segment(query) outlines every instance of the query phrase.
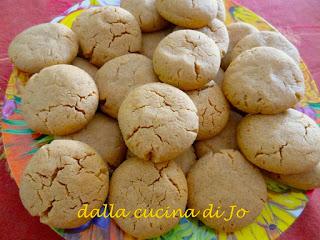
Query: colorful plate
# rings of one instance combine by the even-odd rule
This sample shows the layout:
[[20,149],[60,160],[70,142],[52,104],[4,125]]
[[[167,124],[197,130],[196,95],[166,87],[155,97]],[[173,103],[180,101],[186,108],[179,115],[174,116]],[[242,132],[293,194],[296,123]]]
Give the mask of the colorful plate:
[[[290,188],[270,180],[268,180],[268,202],[259,217],[250,225],[232,234],[217,233],[213,230],[206,227],[199,221],[195,219],[181,219],[179,225],[166,234],[156,239],[163,239],[173,240],[187,239],[198,240],[231,239],[248,240],[253,239],[266,240],[275,239],[291,225],[303,210],[308,200],[308,193]],[[49,142],[53,139],[51,136],[42,135],[34,132],[28,128],[21,114],[20,108],[19,83],[27,81],[29,76],[14,69],[9,80],[6,96],[5,103],[3,107],[2,131],[6,157],[14,179],[19,186],[19,183],[21,174],[27,163],[40,146]],[[85,225],[79,228],[70,230],[53,229],[66,239],[73,240],[97,240],[108,239],[117,240],[134,239],[124,233],[116,226],[112,220],[101,218],[95,218]],[[320,95],[315,82],[312,78],[305,64],[301,61],[301,68],[305,77],[306,91],[306,95],[300,105],[297,109],[304,112],[314,119],[320,124]],[[235,4],[230,0],[226,0],[227,18],[227,24],[236,21],[242,21],[252,24],[261,30],[272,30],[276,31],[272,26],[263,19],[251,11],[241,6]],[[96,6],[115,5],[119,5],[119,0],[86,0],[81,3],[75,5],[60,16],[52,20],[52,22],[60,22],[70,27],[75,17],[79,15],[83,9]]]

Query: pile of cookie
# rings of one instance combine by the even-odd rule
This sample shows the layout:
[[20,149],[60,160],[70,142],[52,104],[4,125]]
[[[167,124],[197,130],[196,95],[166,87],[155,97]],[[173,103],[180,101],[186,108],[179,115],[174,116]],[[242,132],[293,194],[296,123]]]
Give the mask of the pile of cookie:
[[248,24],[239,22],[226,26],[224,22],[226,17],[225,8],[222,0],[191,1],[187,0],[123,0],[120,7],[100,7],[84,10],[76,19],[70,29],[61,24],[47,23],[32,27],[19,34],[9,46],[9,56],[15,67],[31,76],[26,85],[21,87],[22,103],[21,107],[24,118],[30,128],[39,133],[54,135],[56,140],[41,147],[26,166],[20,182],[20,195],[25,208],[34,216],[40,216],[41,222],[57,228],[77,228],[91,219],[78,217],[78,212],[85,203],[89,206],[86,210],[99,209],[103,203],[114,204],[114,210],[123,209],[132,213],[128,216],[114,219],[121,229],[137,238],[150,238],[162,235],[179,223],[179,217],[165,218],[135,218],[132,214],[136,209],[156,210],[161,209],[185,211],[186,207],[202,212],[211,204],[223,211],[227,211],[233,204],[248,211],[246,217],[228,220],[198,216],[204,224],[218,231],[233,232],[251,223],[260,213],[267,199],[267,189],[265,180],[258,167],[267,175],[293,187],[304,189],[311,189],[320,186],[320,150],[317,145],[320,141],[320,129],[314,121],[304,114],[292,109],[304,96],[304,78],[299,66],[300,57],[298,51],[284,36],[277,32],[261,31]]

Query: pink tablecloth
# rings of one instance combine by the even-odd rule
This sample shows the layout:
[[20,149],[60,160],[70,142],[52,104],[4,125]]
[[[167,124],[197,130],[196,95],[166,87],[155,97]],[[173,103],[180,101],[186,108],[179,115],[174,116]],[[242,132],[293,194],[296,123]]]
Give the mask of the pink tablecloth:
[[[320,86],[320,15],[318,14],[320,10],[320,0],[235,0],[239,3],[253,10],[266,19],[280,30],[298,46],[302,56]],[[15,34],[32,25],[48,21],[65,10],[78,1],[76,0],[0,0],[0,7],[1,16],[0,21],[0,96],[2,100],[6,83],[11,67],[7,57],[7,46]],[[15,184],[8,174],[5,168],[5,161],[0,161],[0,239],[11,239],[18,240],[59,239],[61,238],[46,226],[39,223],[38,218],[32,218],[21,205],[18,194],[18,190]],[[320,191],[318,188],[314,193],[302,216],[296,222],[281,238],[281,240],[320,240]]]

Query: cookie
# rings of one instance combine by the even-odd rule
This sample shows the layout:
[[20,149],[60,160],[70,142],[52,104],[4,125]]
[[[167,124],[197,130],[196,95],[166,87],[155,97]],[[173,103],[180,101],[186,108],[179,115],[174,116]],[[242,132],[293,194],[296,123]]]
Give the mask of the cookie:
[[318,163],[312,170],[304,173],[287,175],[282,175],[270,173],[269,172],[268,176],[280,182],[295,188],[305,190],[311,190],[320,187],[320,163]]
[[70,139],[80,141],[85,143],[89,145],[95,149],[100,155],[105,162],[112,168],[116,168],[124,159],[126,155],[126,147],[124,142],[117,122],[101,113],[97,113],[85,128],[73,134],[62,137],[65,139]]
[[52,227],[65,229],[78,227],[86,223],[90,218],[78,218],[78,211],[87,203],[88,212],[94,209],[100,209],[106,198],[108,193],[109,183],[109,175],[107,166],[97,152],[86,144],[77,141],[67,140],[56,140],[42,147],[34,154],[24,171],[20,183],[20,197],[24,206],[32,216],[39,216],[41,222]]
[[271,172],[282,174],[296,174],[304,172],[311,171],[320,160],[320,148],[317,146],[320,140],[320,129],[314,121],[306,115],[294,109],[290,109],[285,112],[275,115],[249,115],[243,118],[238,127],[237,134],[237,139],[239,147],[248,160],[261,168]]
[[206,26],[211,20],[217,16],[218,7],[216,0],[203,0],[199,1],[179,0],[156,0],[156,6],[159,13],[163,18],[172,23],[179,26],[190,28],[200,28]]
[[194,104],[187,94],[176,88],[163,83],[149,83],[131,90],[120,107],[118,117],[120,128],[127,146],[133,154],[142,159],[149,160],[157,163],[171,160],[177,157],[189,148],[196,138],[199,125],[199,119],[197,115],[197,110]]
[[[229,37],[227,29],[224,23],[218,19],[216,18],[212,20],[211,20],[208,25],[202,28],[197,29],[197,31],[199,31],[205,34],[210,38],[215,41],[215,42],[220,50],[221,57],[222,57],[227,53],[229,44]],[[180,27],[176,27],[175,30],[182,30],[185,28]]]
[[129,53],[141,51],[141,31],[138,22],[132,14],[126,10],[119,7],[108,6],[106,7],[102,7],[87,9],[82,12],[75,20],[72,26],[72,30],[78,35],[82,52],[85,58],[89,58],[91,63],[97,66],[101,66],[106,62],[116,57]]
[[226,11],[225,7],[224,0],[216,0],[217,4],[217,16],[216,18],[223,22],[225,22],[226,18]]
[[97,73],[98,68],[93,65],[85,59],[78,57],[76,57],[71,64],[75,66],[80,68],[85,71],[94,79],[95,77],[96,71]]
[[299,52],[295,46],[289,41],[280,33],[278,32],[265,31],[261,31],[259,32],[253,33],[240,40],[237,44],[233,49],[231,55],[231,59],[232,61],[243,52],[250,49],[261,46],[272,47],[282,51],[289,55],[296,63],[300,63],[300,57]]
[[200,89],[192,91],[188,91],[187,93],[194,103],[198,111],[199,121],[199,129],[197,137],[197,140],[202,140],[211,138],[221,132],[228,122],[230,110],[229,105],[220,88],[214,81],[210,81],[207,85]]
[[225,72],[220,68],[214,80],[214,81],[220,88],[222,87],[222,83],[224,78]]
[[216,153],[222,150],[229,149],[238,149],[238,147],[236,137],[236,133],[237,127],[242,117],[241,115],[233,111],[231,111],[228,123],[220,133],[212,138],[205,140],[195,142],[195,144],[194,145],[197,157],[200,158],[210,152]]
[[231,64],[226,71],[222,87],[224,94],[233,106],[244,112],[251,113],[274,114],[282,112],[298,103],[302,98],[304,94],[304,77],[299,67],[288,55],[281,51],[270,47],[258,47],[246,51],[239,55]]
[[153,59],[153,54],[158,45],[162,39],[166,37],[168,34],[172,32],[172,29],[168,29],[166,30],[150,33],[146,33],[142,34],[142,44],[141,53],[151,59]]
[[114,210],[123,209],[130,213],[128,217],[116,218],[114,220],[121,229],[134,237],[141,239],[147,239],[159,236],[166,233],[179,223],[179,216],[167,218],[146,217],[136,218],[134,214],[136,211],[136,216],[143,214],[137,209],[142,209],[149,213],[152,211],[154,213],[161,208],[160,215],[169,208],[168,215],[174,210],[179,210],[184,212],[187,201],[187,185],[185,177],[180,168],[172,161],[167,163],[155,164],[149,161],[144,161],[137,158],[131,158],[122,163],[113,173],[110,184],[110,192],[108,202],[110,204],[114,204]]
[[194,90],[202,87],[215,77],[220,67],[220,51],[214,41],[204,34],[198,31],[190,30],[179,30],[181,31],[176,31],[170,34],[160,42],[154,53],[153,58],[154,69],[156,73],[161,81],[172,85],[184,90]]
[[[240,152],[233,150],[222,150],[216,154],[210,153],[199,159],[189,172],[187,179],[188,185],[188,208],[195,209],[195,212],[200,211],[198,218],[207,226],[221,232],[233,232],[242,228],[253,222],[255,218],[259,215],[262,210],[267,199],[267,189],[266,184],[261,173],[242,156]],[[216,217],[212,218],[203,216],[205,209],[209,209],[209,204],[213,204],[213,212],[218,209],[220,213],[225,212],[221,218]],[[243,218],[238,218],[235,213],[241,208],[247,211]],[[231,206],[234,206],[234,216],[230,217]]]
[[256,33],[260,31],[257,28],[250,24],[242,22],[238,22],[228,25],[227,27],[229,38],[229,44],[227,53],[223,58],[221,64],[222,69],[226,70],[230,64],[231,62],[231,54],[232,50],[241,39],[252,33]]
[[46,67],[53,65],[66,63],[71,63],[78,53],[78,40],[76,34],[66,26],[58,23],[45,23],[31,27],[18,34],[11,43],[8,50],[8,54],[11,61],[17,68],[25,72],[31,73],[35,73]]
[[41,70],[38,74],[34,74],[28,81],[23,91],[21,108],[24,119],[32,130],[45,134],[58,135],[67,135],[75,132],[83,128],[91,120],[94,115],[98,105],[98,91],[94,81],[86,72],[79,68],[71,65],[60,64],[48,67]]
[[153,32],[161,30],[168,26],[169,24],[166,20],[161,17],[156,8],[155,4],[156,0],[122,0],[120,6],[128,11],[135,17],[139,24],[142,31],[143,32]]
[[138,54],[128,54],[113,59],[108,62],[101,67],[98,71],[96,75],[96,82],[99,90],[100,108],[101,110],[109,115],[114,118],[118,118],[118,113],[120,106],[124,99],[127,95],[129,91],[136,87],[147,83],[158,82],[158,79],[153,70],[152,61],[148,58],[142,55]]

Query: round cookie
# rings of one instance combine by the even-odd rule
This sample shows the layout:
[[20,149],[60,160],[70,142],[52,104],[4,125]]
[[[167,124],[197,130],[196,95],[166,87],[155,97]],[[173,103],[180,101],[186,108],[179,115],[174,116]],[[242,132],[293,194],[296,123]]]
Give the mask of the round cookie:
[[227,54],[223,57],[221,64],[222,69],[226,70],[230,64],[231,62],[231,54],[232,50],[241,39],[252,33],[256,33],[260,31],[252,25],[247,23],[241,22],[237,22],[229,25],[227,27],[229,39],[229,45]]
[[187,94],[176,88],[166,84],[160,83],[149,83],[134,89],[130,92],[120,107],[118,117],[120,128],[127,146],[133,154],[142,159],[149,160],[157,163],[171,160],[177,157],[189,148],[196,138],[199,125],[199,119],[197,115],[197,110],[194,104]]
[[[240,152],[233,150],[222,150],[216,154],[210,153],[199,159],[195,165],[191,169],[188,174],[187,180],[188,184],[188,208],[195,209],[195,212],[200,211],[198,218],[206,225],[220,232],[233,232],[242,228],[253,222],[255,218],[259,215],[262,210],[267,199],[267,187],[262,175],[257,168],[253,166],[242,156]],[[204,210],[209,208],[209,204],[213,204],[214,211],[219,210],[219,213],[226,212],[221,218],[213,217],[215,218],[203,217]],[[238,218],[236,212],[241,208],[247,211],[243,218]],[[236,206],[234,209],[234,216],[228,221],[224,220],[229,218],[231,206]]]
[[21,109],[25,120],[30,128],[35,131],[45,134],[59,135],[67,135],[75,132],[81,129],[91,120],[95,113],[98,105],[98,91],[94,81],[86,72],[79,68],[71,65],[60,64],[48,67],[41,70],[38,74],[34,74],[28,81],[23,91]]
[[76,57],[71,64],[75,66],[80,68],[85,71],[94,79],[95,79],[95,75],[98,69],[97,67],[96,67],[86,60],[82,58],[78,57]]
[[209,23],[211,19],[215,18],[217,15],[218,8],[216,0],[203,0],[199,1],[181,0],[156,0],[156,6],[158,11],[161,16],[170,22],[176,25],[189,28],[200,28],[205,26]]
[[116,168],[124,159],[126,155],[126,147],[124,142],[117,122],[101,113],[97,113],[85,128],[73,134],[62,137],[65,139],[70,139],[80,141],[85,143],[89,145],[95,149],[100,155],[105,162],[112,168]]
[[231,64],[225,73],[222,89],[225,95],[232,105],[241,110],[248,113],[276,114],[282,112],[298,103],[302,98],[304,94],[304,77],[299,67],[288,55],[281,51],[270,47],[258,47],[246,51],[239,55]]
[[129,91],[136,87],[147,83],[158,82],[158,79],[153,70],[152,61],[148,58],[142,55],[138,54],[128,54],[113,59],[109,61],[101,67],[98,71],[96,75],[96,81],[99,91],[100,106],[101,110],[114,118],[118,118],[118,113],[120,106],[124,99],[127,95]]
[[[189,148],[184,152],[176,158],[170,161],[174,161],[181,169],[186,176],[190,169],[196,161],[197,159],[194,148],[192,146]],[[131,151],[127,151],[127,159],[134,157],[136,157]]]
[[78,35],[80,42],[80,46],[84,57],[89,58],[91,63],[98,66],[102,66],[106,62],[116,57],[129,53],[141,51],[141,31],[138,23],[134,16],[126,10],[119,7],[108,6],[104,7],[92,8],[84,10],[75,20],[72,26],[72,30]]
[[259,32],[253,33],[240,40],[237,44],[233,49],[231,55],[231,61],[235,60],[237,56],[238,56],[243,52],[250,49],[257,47],[265,46],[268,47],[272,47],[282,51],[289,55],[296,63],[300,63],[300,57],[299,52],[295,46],[289,41],[280,33],[278,32],[265,31],[261,31]]
[[110,184],[109,204],[114,204],[114,211],[121,208],[131,212],[128,217],[116,218],[114,220],[122,230],[139,239],[147,239],[159,236],[166,233],[179,223],[179,216],[158,218],[155,217],[139,218],[134,217],[134,213],[139,216],[143,213],[136,209],[143,209],[149,214],[152,210],[154,214],[158,209],[163,209],[162,213],[168,209],[168,214],[172,214],[172,210],[180,210],[184,212],[187,201],[187,185],[185,177],[180,168],[173,162],[158,164],[141,160],[137,158],[131,158],[122,163],[113,173]]
[[153,55],[153,63],[155,71],[161,81],[172,85],[184,90],[194,90],[202,87],[215,77],[219,69],[221,60],[220,57],[220,52],[215,42],[203,33],[192,30],[179,30],[170,34],[160,42]]
[[[210,38],[215,41],[215,42],[220,50],[221,57],[222,57],[227,53],[229,44],[229,37],[227,29],[224,23],[218,19],[216,18],[212,20],[211,20],[209,24],[206,26],[202,28],[197,29],[197,31],[199,31],[205,34]],[[175,30],[182,30],[185,28],[180,27],[176,27]]]
[[150,33],[146,33],[142,34],[142,44],[141,53],[151,59],[153,59],[153,54],[158,45],[162,39],[166,37],[168,34],[172,32],[172,29],[168,29],[166,30]]
[[196,152],[197,157],[200,158],[207,154],[207,153],[211,152],[215,153],[225,149],[238,149],[238,147],[236,137],[236,133],[237,127],[242,117],[241,115],[231,110],[229,120],[227,124],[223,130],[217,135],[212,138],[206,140],[198,141],[194,144],[194,145]]
[[217,16],[216,18],[223,22],[225,22],[226,18],[226,11],[225,7],[224,0],[216,0],[217,4]]
[[42,69],[49,66],[58,64],[69,63],[75,58],[78,52],[78,40],[76,34],[66,26],[58,23],[45,23],[31,27],[18,34],[10,44],[8,51],[9,58],[16,67],[24,72],[33,73],[39,72]]
[[221,89],[222,85],[224,78],[225,72],[220,68],[217,75],[216,76],[214,80],[214,81]]
[[304,190],[311,190],[320,187],[320,163],[318,163],[312,170],[304,173],[287,175],[282,175],[270,173],[266,174],[270,177],[280,182],[290,186],[296,188]]
[[122,0],[120,6],[128,11],[133,15],[134,15],[139,24],[142,31],[143,32],[152,32],[164,29],[169,24],[166,20],[161,17],[156,8],[155,4],[156,0]]
[[208,84],[201,89],[196,90],[187,92],[187,93],[194,103],[198,111],[199,121],[199,129],[197,137],[197,140],[202,140],[206,139],[211,138],[221,132],[228,122],[230,110],[229,105],[222,92],[220,88],[214,81],[210,81]]
[[29,162],[23,173],[19,186],[21,200],[24,206],[32,216],[39,216],[41,222],[52,227],[61,228],[65,229],[78,227],[86,223],[91,218],[78,218],[78,212],[86,203],[88,212],[101,207],[107,197],[109,185],[109,175],[107,166],[94,149],[83,143],[77,141],[67,140],[56,140],[42,147],[36,152]]
[[238,127],[237,134],[237,139],[239,147],[248,160],[261,168],[271,172],[282,174],[294,174],[311,171],[320,160],[320,150],[317,146],[320,140],[320,129],[314,121],[306,115],[293,109],[290,109],[285,112],[275,115],[249,115],[243,118]]

